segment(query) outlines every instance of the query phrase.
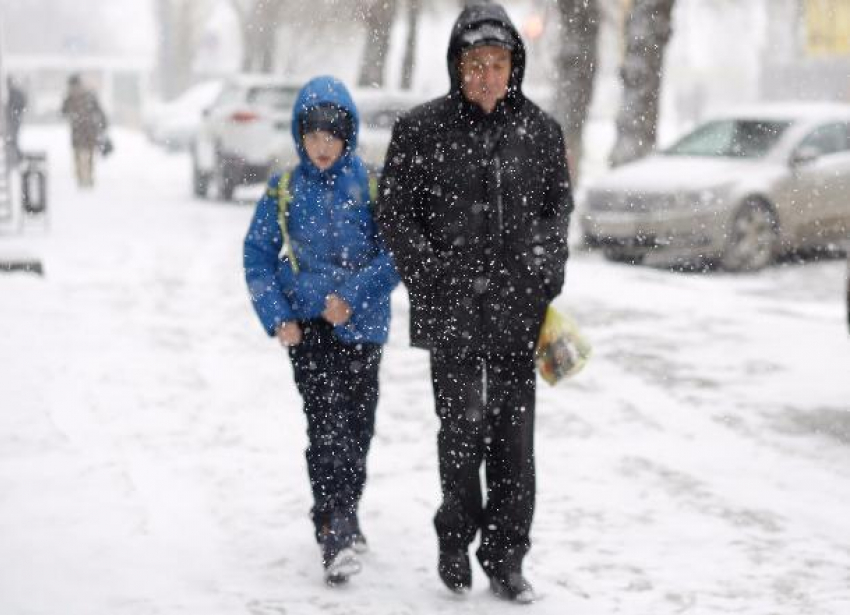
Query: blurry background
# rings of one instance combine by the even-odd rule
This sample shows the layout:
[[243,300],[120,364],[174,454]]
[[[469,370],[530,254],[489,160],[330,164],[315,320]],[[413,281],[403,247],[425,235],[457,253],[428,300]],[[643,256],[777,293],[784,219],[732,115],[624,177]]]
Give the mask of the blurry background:
[[[427,98],[446,89],[445,52],[449,29],[461,3],[457,0],[121,0],[0,0],[5,32],[6,67],[30,95],[27,122],[55,121],[67,75],[79,71],[99,90],[113,122],[139,127],[148,107],[174,98],[196,83],[241,71],[274,73],[298,80],[322,72],[333,72],[348,83],[391,88],[407,87]],[[641,3],[658,12],[653,19],[662,25],[669,13],[670,29],[663,55],[659,119],[661,137],[688,127],[714,107],[731,103],[784,99],[850,100],[850,4],[845,0],[666,0]],[[627,17],[633,0],[505,0],[504,4],[530,44],[527,89],[549,108],[561,104],[560,117],[583,116],[584,102],[564,102],[557,83],[565,78],[573,92],[589,88],[576,77],[577,63],[565,67],[563,58],[581,57],[592,80],[591,121],[613,124],[620,98],[619,71],[627,52]],[[657,35],[663,47],[666,38],[661,26]]]

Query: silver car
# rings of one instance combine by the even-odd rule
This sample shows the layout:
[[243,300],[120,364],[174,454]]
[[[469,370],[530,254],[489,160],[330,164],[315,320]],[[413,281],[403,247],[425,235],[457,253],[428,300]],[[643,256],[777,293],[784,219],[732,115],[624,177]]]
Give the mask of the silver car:
[[646,259],[715,261],[728,271],[756,270],[765,267],[783,252],[839,243],[850,237],[850,105],[830,104],[795,104],[791,105],[765,105],[722,115],[701,125],[667,149],[612,170],[588,187],[582,204],[582,229],[587,244],[602,247],[609,258],[637,262]]

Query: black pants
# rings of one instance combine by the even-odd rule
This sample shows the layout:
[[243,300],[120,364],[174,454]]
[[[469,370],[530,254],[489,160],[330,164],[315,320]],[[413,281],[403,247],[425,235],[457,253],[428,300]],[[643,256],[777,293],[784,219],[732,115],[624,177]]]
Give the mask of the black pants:
[[289,350],[295,381],[303,402],[309,441],[306,458],[314,502],[311,513],[318,537],[322,526],[334,513],[354,517],[365,485],[367,456],[373,434],[379,386],[378,377],[382,346],[364,343],[353,345],[341,343],[333,333],[333,327],[325,321],[317,320],[302,323],[303,341]]
[[[482,543],[476,555],[487,573],[492,574],[500,570],[518,570],[530,546],[529,535],[535,504],[535,472],[533,437],[536,381],[533,354],[527,352],[508,354],[477,354],[460,350],[436,349],[431,351],[431,369],[437,412],[441,422],[438,438],[439,463],[443,500],[434,520],[441,550],[466,550],[480,529]],[[485,466],[486,486],[486,503],[483,499],[479,473],[483,462]]]

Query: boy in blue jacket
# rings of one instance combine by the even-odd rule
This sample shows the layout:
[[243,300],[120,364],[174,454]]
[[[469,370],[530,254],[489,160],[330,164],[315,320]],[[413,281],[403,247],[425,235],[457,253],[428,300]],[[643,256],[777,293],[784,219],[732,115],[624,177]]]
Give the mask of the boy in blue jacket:
[[367,548],[356,515],[366,478],[366,459],[373,433],[382,345],[386,342],[390,316],[390,293],[400,279],[378,237],[371,210],[367,170],[356,152],[359,116],[345,85],[333,77],[317,77],[301,89],[293,111],[292,132],[301,161],[290,174],[273,176],[258,204],[244,243],[245,276],[255,311],[267,333],[287,348],[307,419],[309,443],[306,455],[314,502],[311,514],[321,549],[326,581],[330,584],[343,582],[361,569],[357,554]]

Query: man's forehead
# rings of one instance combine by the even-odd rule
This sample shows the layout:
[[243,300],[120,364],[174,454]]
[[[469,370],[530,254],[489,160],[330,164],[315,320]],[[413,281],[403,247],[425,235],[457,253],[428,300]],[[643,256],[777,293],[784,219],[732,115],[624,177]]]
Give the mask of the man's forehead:
[[463,51],[461,55],[461,60],[465,62],[473,62],[502,61],[511,59],[511,52],[505,48],[493,45],[484,45]]

